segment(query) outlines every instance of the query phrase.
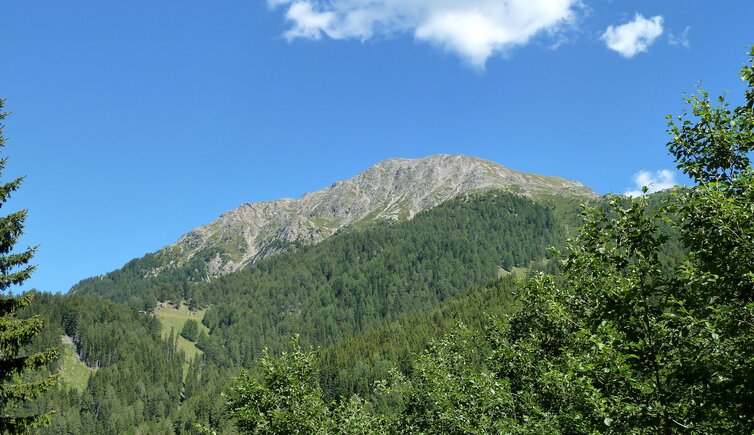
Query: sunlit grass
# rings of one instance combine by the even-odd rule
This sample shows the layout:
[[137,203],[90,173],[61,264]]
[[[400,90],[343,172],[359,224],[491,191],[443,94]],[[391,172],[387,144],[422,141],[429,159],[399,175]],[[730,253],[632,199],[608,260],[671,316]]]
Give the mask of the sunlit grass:
[[204,316],[205,310],[190,311],[185,304],[181,304],[180,309],[175,309],[172,305],[164,304],[155,308],[155,313],[161,321],[162,327],[162,338],[168,338],[172,327],[174,335],[178,337],[178,341],[177,345],[179,350],[183,350],[188,361],[192,360],[196,355],[202,355],[202,351],[196,347],[195,343],[191,342],[179,335],[185,323],[188,319],[193,319],[198,322],[200,331],[209,332],[208,328],[201,323]]
[[79,358],[76,352],[74,345],[67,340],[63,340],[61,347],[62,360],[60,368],[60,374],[64,384],[79,391],[83,391],[86,387],[90,376],[93,371],[86,366]]

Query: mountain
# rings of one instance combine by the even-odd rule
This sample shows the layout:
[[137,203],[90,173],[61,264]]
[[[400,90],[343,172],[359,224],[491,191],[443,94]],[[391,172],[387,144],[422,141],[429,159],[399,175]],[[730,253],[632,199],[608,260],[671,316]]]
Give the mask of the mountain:
[[[509,191],[531,197],[552,196],[556,197],[591,198],[597,195],[580,183],[559,178],[517,172],[490,161],[467,156],[442,154],[418,159],[391,159],[380,162],[350,179],[336,182],[329,187],[303,196],[298,199],[281,199],[267,202],[247,203],[223,214],[215,221],[190,231],[173,244],[155,253],[130,262],[120,271],[129,276],[127,280],[120,274],[119,285],[134,286],[134,291],[162,282],[174,282],[178,280],[200,281],[237,271],[252,263],[299,246],[316,244],[346,227],[356,227],[380,220],[407,220],[419,213],[468,192],[496,189]],[[98,282],[112,280],[111,274],[85,280],[73,287],[72,292],[94,292]]]
[[[474,326],[487,314],[506,314],[516,310],[514,284],[523,273],[556,270],[548,247],[562,247],[575,228],[578,205],[597,196],[587,188],[570,180],[519,173],[473,157],[440,155],[415,160],[393,159],[381,162],[356,176],[300,198],[245,205],[223,214],[218,220],[184,235],[173,245],[129,262],[121,269],[80,282],[68,295],[39,301],[51,320],[47,340],[51,343],[70,336],[83,360],[99,365],[80,396],[61,389],[49,403],[58,403],[61,410],[56,432],[122,433],[137,425],[143,433],[192,433],[196,421],[217,427],[231,424],[223,414],[224,392],[241,367],[253,367],[266,348],[275,355],[287,349],[290,337],[298,336],[302,346],[322,348],[321,386],[328,398],[370,393],[372,385],[393,367],[409,368],[414,355],[460,320]],[[199,310],[192,314],[204,325],[194,345],[202,356],[189,361],[176,343],[177,328],[159,322],[158,302],[181,302]]]

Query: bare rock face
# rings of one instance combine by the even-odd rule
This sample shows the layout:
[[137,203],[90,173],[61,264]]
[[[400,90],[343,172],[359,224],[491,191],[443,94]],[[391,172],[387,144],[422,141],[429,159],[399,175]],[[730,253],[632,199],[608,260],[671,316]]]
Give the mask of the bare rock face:
[[148,274],[156,277],[163,269],[180,267],[198,255],[207,258],[208,279],[238,270],[256,261],[285,251],[292,246],[318,243],[344,227],[376,220],[395,220],[410,219],[418,213],[467,192],[494,189],[508,190],[529,196],[554,195],[590,198],[596,196],[591,190],[580,183],[559,178],[527,174],[511,170],[492,162],[462,155],[437,155],[418,159],[391,159],[383,161],[350,179],[336,182],[330,187],[304,195],[298,199],[282,199],[268,202],[248,203],[221,215],[216,221],[193,230],[183,236],[174,244],[163,249],[156,255],[170,260]]

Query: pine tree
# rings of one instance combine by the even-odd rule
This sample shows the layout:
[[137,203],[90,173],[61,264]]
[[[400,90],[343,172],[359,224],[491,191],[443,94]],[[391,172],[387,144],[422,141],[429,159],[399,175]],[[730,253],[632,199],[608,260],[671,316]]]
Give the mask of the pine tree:
[[[32,343],[42,329],[43,321],[38,315],[24,320],[15,316],[18,310],[29,305],[33,297],[32,293],[19,296],[5,295],[11,286],[21,284],[29,278],[35,267],[29,264],[36,248],[29,248],[19,253],[13,253],[14,245],[23,233],[23,226],[26,216],[26,210],[21,210],[0,218],[0,433],[19,433],[28,429],[49,424],[52,412],[41,414],[31,414],[23,409],[23,405],[43,393],[55,384],[57,377],[53,375],[30,377],[29,373],[42,368],[57,358],[57,349],[53,348],[41,352],[29,354],[25,352],[24,347]],[[24,177],[20,177],[0,186],[0,206],[8,200],[11,194],[20,187]],[[2,111],[4,100],[0,100],[0,148],[4,147],[3,127],[2,120],[8,115]],[[0,161],[0,172],[4,169],[7,159],[3,157]]]

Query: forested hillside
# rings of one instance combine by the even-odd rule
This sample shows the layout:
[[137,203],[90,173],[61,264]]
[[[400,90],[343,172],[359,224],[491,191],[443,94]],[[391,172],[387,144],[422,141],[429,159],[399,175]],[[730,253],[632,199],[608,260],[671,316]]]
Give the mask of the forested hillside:
[[[118,432],[133,427],[156,429],[171,426],[178,432],[191,431],[195,422],[230,431],[230,417],[223,412],[221,395],[241,367],[253,367],[265,346],[275,353],[286,349],[292,335],[300,334],[302,343],[323,348],[323,384],[332,398],[358,393],[369,394],[373,382],[384,377],[392,366],[407,370],[414,355],[459,320],[478,326],[483,311],[498,314],[512,311],[513,277],[496,278],[513,270],[551,269],[548,246],[563,246],[577,208],[576,200],[538,201],[508,192],[490,191],[464,195],[402,222],[378,222],[342,233],[320,243],[259,262],[252,267],[204,284],[181,279],[158,285],[136,296],[128,286],[109,285],[103,295],[118,301],[130,296],[131,306],[108,302],[95,295],[41,296],[32,310],[50,319],[43,344],[59,344],[61,335],[71,338],[82,361],[92,369],[88,385],[80,392],[65,385],[39,406],[50,407],[60,402],[60,414],[51,429],[67,428],[78,433]],[[160,321],[151,312],[159,301],[186,301],[192,307],[206,307],[203,321],[211,333],[200,331],[195,343],[204,353],[185,366],[185,356],[176,348],[177,330],[165,341],[160,338]]]
[[[106,301],[94,296],[53,296],[37,295],[35,302],[27,311],[44,317],[47,323],[36,346],[47,347],[61,345],[61,337],[70,337],[82,362],[88,366],[91,374],[85,389],[79,392],[64,382],[54,391],[35,405],[43,409],[54,409],[57,413],[49,429],[49,433],[69,433],[86,434],[121,433],[138,428],[147,433],[165,432],[171,427],[171,417],[175,415],[180,404],[184,355],[177,350],[174,339],[161,340],[159,321],[153,316],[140,314],[125,306]],[[58,371],[57,363],[52,369]]]
[[535,199],[550,199],[557,203],[580,202],[597,198],[591,190],[575,181],[514,171],[493,162],[468,156],[442,154],[416,159],[389,159],[378,163],[352,178],[335,182],[330,187],[304,195],[298,199],[284,199],[258,203],[248,203],[222,214],[216,221],[188,232],[172,245],[129,262],[122,268],[103,275],[82,280],[71,289],[71,293],[104,295],[117,302],[129,302],[133,307],[144,301],[139,296],[156,286],[181,282],[201,282],[238,271],[263,259],[304,246],[314,245],[340,232],[375,224],[409,220],[421,212],[468,193],[495,190],[517,193]]
[[431,342],[440,338],[460,323],[475,329],[483,327],[488,316],[500,316],[514,313],[519,307],[516,295],[516,287],[526,276],[508,276],[483,284],[473,286],[457,296],[428,309],[411,312],[373,329],[340,340],[322,350],[318,356],[320,383],[325,398],[333,400],[358,394],[364,397],[372,397],[376,381],[388,378],[391,370],[395,369],[408,373],[412,372],[414,357]]
[[460,293],[473,284],[486,282],[497,276],[500,268],[529,267],[548,257],[548,245],[559,245],[564,241],[565,227],[554,214],[552,208],[513,194],[493,192],[462,197],[420,214],[411,221],[393,224],[379,224],[364,230],[347,233],[290,254],[283,254],[263,262],[250,269],[189,289],[189,297],[197,300],[199,305],[210,304],[203,321],[213,331],[205,342],[201,337],[198,342],[208,357],[222,364],[249,365],[265,347],[278,351],[292,334],[302,334],[302,344],[327,346],[341,338],[376,327],[405,313],[430,307]]

